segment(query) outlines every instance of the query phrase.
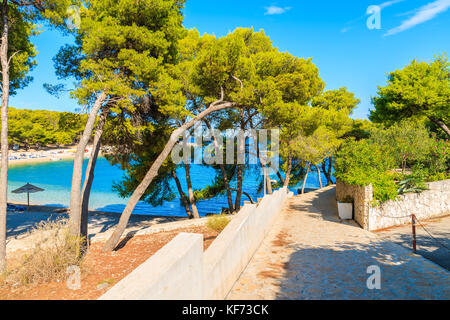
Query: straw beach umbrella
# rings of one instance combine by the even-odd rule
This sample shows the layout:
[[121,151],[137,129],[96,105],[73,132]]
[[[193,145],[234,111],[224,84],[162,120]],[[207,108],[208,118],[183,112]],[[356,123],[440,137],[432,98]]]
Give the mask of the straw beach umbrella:
[[28,203],[27,211],[29,210],[30,202],[30,201],[29,197],[30,193],[35,193],[45,191],[44,189],[37,187],[29,183],[27,183],[27,184],[11,192],[14,193],[19,194],[23,193],[27,193],[27,205]]

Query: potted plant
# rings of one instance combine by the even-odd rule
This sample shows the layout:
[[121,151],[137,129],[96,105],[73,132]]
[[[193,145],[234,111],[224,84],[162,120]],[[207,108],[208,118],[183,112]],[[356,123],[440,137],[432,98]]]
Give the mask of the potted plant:
[[344,220],[353,219],[353,200],[351,197],[347,197],[342,200],[344,201],[337,201],[338,209],[338,214],[340,218],[340,219]]

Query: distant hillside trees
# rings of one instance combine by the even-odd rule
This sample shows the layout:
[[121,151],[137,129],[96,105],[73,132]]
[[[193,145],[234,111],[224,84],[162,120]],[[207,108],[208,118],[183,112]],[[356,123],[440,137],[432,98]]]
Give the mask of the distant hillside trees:
[[32,147],[37,149],[52,144],[62,145],[75,143],[79,138],[79,136],[83,129],[87,119],[87,115],[78,114],[67,112],[59,112],[40,110],[25,110],[13,108],[9,108],[9,144],[12,145],[16,144],[27,149]]

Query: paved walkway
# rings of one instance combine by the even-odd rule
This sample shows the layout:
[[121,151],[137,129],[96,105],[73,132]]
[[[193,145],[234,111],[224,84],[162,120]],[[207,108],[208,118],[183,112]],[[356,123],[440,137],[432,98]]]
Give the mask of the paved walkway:
[[[228,295],[228,299],[395,299],[450,299],[450,273],[446,270],[399,245],[360,228],[352,221],[340,221],[336,213],[335,188],[329,187],[319,191],[291,198],[277,220],[266,238]],[[367,267],[377,265],[381,271],[381,289],[368,290],[366,283],[368,278]]]
[[[416,253],[434,262],[450,271],[450,216],[446,216],[444,217],[430,219],[425,221],[421,221],[423,228],[418,222],[416,225]],[[403,226],[400,226],[389,228],[379,232],[376,232],[379,236],[394,242],[412,251],[412,229],[411,224]]]

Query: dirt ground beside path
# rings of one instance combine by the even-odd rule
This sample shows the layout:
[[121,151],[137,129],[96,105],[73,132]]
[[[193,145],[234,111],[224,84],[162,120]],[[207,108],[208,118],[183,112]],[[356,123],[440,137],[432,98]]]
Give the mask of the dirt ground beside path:
[[135,236],[129,240],[118,250],[108,253],[101,252],[102,242],[93,243],[84,261],[87,270],[82,276],[80,290],[69,290],[65,281],[59,282],[53,282],[35,285],[14,287],[0,286],[0,300],[87,300],[96,299],[145,261],[181,232],[198,233],[204,235],[204,249],[206,250],[208,247],[217,236],[218,232],[206,227],[192,227],[188,228],[183,228],[172,231],[163,232],[146,235]]

